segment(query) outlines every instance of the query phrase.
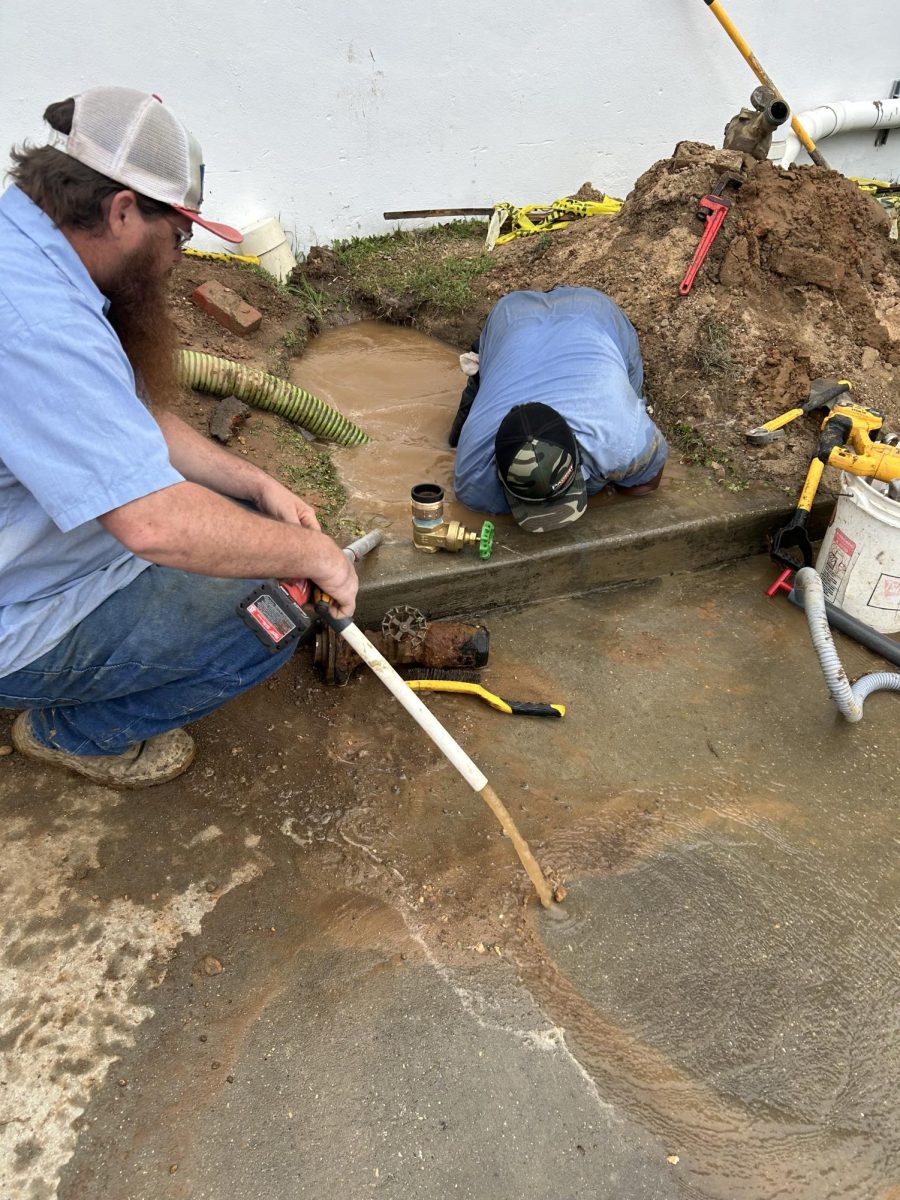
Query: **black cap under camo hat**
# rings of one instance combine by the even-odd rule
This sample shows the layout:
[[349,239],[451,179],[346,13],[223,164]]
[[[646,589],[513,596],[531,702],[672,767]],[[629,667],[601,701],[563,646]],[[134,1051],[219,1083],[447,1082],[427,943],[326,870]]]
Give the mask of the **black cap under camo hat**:
[[529,532],[546,532],[578,519],[585,510],[587,498],[586,482],[582,474],[577,443],[569,426],[557,411],[541,402],[515,406],[506,416],[498,429],[495,441],[495,454],[499,478],[516,522]]

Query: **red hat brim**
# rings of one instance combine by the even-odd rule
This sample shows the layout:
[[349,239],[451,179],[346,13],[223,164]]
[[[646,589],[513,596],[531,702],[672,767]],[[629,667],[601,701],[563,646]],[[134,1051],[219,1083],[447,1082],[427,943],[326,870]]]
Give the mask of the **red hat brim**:
[[186,217],[194,223],[201,226],[223,240],[233,244],[240,244],[243,240],[243,234],[238,230],[222,223],[211,221],[203,217],[197,212],[173,204],[173,209]]

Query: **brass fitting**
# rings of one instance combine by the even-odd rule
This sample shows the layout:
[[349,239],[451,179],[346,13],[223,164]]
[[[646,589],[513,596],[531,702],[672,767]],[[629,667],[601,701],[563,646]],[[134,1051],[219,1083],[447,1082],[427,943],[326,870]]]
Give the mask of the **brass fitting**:
[[760,86],[754,90],[750,99],[752,108],[743,108],[726,126],[723,147],[744,154],[745,165],[749,166],[755,161],[765,161],[771,147],[773,132],[791,116],[790,109],[783,100],[766,87]]
[[490,557],[493,538],[493,524],[485,521],[480,531],[470,530],[456,520],[445,522],[443,512],[444,490],[438,484],[424,483],[411,488],[411,501],[414,547],[424,552],[433,553],[440,549],[456,552],[471,544],[478,546],[480,556],[484,559]]

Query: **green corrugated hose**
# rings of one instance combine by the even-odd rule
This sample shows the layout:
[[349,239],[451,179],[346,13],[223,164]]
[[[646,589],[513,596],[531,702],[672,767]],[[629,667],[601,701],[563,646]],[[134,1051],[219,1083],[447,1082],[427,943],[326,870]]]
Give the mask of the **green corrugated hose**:
[[360,427],[303,389],[271,374],[219,357],[190,350],[180,350],[180,377],[187,386],[219,396],[234,395],[240,400],[259,408],[276,413],[302,426],[320,438],[345,446],[366,444],[370,439]]

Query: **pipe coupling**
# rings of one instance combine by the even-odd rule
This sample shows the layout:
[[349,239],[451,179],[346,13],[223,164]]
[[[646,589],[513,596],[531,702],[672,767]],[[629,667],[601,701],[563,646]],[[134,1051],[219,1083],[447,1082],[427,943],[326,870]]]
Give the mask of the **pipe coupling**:
[[438,484],[422,483],[411,488],[411,507],[413,530],[413,543],[415,548],[426,553],[434,553],[441,549],[453,552],[461,551],[468,545],[477,545],[480,559],[485,560],[492,554],[494,526],[486,520],[479,531],[469,529],[456,520],[444,521],[444,490]]

